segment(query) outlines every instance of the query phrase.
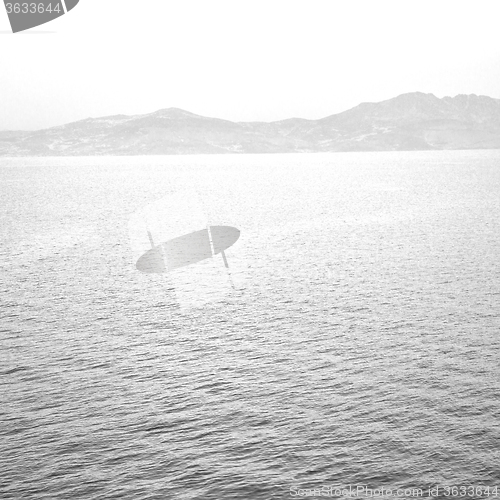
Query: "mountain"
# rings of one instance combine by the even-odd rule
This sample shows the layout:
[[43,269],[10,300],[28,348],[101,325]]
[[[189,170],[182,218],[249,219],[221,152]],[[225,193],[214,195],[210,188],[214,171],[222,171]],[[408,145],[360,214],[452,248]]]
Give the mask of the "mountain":
[[201,116],[176,108],[165,109],[149,114],[131,116],[119,115],[100,118],[90,118],[61,126],[32,132],[0,131],[0,156],[31,156],[140,155],[220,153],[272,153],[305,152],[419,150],[448,149],[500,149],[500,99],[474,95],[461,95],[439,99],[435,95],[416,92],[405,94],[379,103],[363,103],[347,111],[317,120],[294,118],[272,122],[237,122]]

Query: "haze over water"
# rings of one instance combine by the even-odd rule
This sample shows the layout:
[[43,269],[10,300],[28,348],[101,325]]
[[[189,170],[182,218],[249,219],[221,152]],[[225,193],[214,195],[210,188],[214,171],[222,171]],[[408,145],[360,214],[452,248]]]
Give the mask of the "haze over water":
[[[0,158],[0,274],[1,278],[0,341],[0,499],[286,499],[299,489],[365,484],[372,488],[428,488],[434,485],[500,486],[500,263],[500,151],[466,151],[102,158]],[[128,219],[133,212],[156,199],[183,189],[197,189],[212,222],[240,228],[240,241],[226,252],[230,264],[245,276],[238,289],[201,307],[179,310],[169,277],[141,275],[134,267],[128,237]]]

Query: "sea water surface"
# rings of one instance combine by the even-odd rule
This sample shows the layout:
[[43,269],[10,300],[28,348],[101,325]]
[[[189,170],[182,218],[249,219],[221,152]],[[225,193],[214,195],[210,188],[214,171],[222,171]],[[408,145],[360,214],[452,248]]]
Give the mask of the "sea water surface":
[[[500,486],[500,151],[442,151],[321,154],[0,159],[0,499],[146,499],[263,500],[302,497],[320,488],[337,499],[349,495],[324,488],[358,487],[396,489],[421,488],[427,498],[445,497],[444,489],[429,497],[428,488],[435,486]],[[197,190],[212,221],[241,229],[240,241],[227,252],[229,264],[243,262],[245,279],[235,290],[200,307],[178,308],[167,275],[143,275],[134,268],[127,226],[131,214],[150,202],[183,189]],[[414,498],[409,490],[398,498]],[[476,492],[468,498],[486,498]]]

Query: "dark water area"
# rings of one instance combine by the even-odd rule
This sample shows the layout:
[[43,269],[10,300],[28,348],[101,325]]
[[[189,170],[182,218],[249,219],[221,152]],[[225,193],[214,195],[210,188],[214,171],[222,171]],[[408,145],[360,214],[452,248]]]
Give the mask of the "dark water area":
[[[409,489],[421,488],[425,498],[464,498],[445,491],[444,486],[490,487],[490,493],[468,490],[467,498],[495,498],[492,488],[500,484],[500,151],[421,152],[111,158],[56,158],[0,159],[0,499],[239,499],[260,500],[311,497],[316,487],[332,498],[354,497],[332,489],[364,486],[394,490],[377,498],[414,498]],[[228,259],[245,276],[238,288],[199,307],[176,308],[175,291],[165,275],[144,275],[134,268],[127,226],[130,214],[151,201],[186,187],[198,190],[213,221],[241,229],[241,241],[228,251]],[[361,490],[356,498],[371,498]],[[428,491],[440,484],[437,495]]]

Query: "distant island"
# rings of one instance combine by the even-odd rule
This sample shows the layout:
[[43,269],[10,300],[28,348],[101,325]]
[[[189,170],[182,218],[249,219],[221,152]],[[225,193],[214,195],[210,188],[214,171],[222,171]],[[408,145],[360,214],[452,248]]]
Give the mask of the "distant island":
[[227,153],[301,153],[355,151],[394,151],[472,149],[500,149],[500,100],[474,94],[440,98],[430,94],[414,92],[376,103],[363,103],[347,111],[317,120],[294,118],[271,122],[237,122],[201,116],[176,108],[165,109],[149,114],[129,116],[121,115],[89,119],[33,132],[0,131],[0,156],[61,156],[128,155],[216,154]]

